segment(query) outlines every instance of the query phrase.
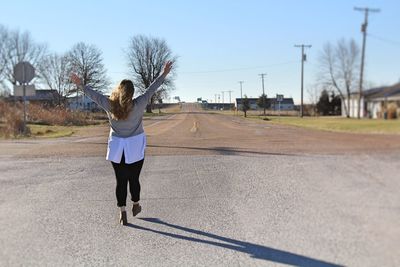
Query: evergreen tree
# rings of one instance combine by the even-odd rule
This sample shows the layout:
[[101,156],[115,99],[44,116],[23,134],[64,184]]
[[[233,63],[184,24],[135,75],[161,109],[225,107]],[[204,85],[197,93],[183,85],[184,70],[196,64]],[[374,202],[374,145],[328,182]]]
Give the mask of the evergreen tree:
[[332,115],[341,115],[341,100],[340,95],[336,95],[334,94],[336,93],[332,92],[330,100],[330,104],[332,113]]
[[330,100],[329,99],[329,95],[327,91],[327,90],[324,89],[321,93],[321,95],[318,102],[317,103],[317,110],[320,115],[329,115],[331,108]]

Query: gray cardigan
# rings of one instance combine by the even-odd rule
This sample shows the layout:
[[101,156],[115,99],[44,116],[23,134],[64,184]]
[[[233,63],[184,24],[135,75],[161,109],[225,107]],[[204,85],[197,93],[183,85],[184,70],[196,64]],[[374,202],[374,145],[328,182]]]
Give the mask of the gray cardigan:
[[161,75],[155,79],[151,85],[147,88],[145,93],[139,96],[133,100],[133,107],[128,116],[126,120],[116,120],[112,118],[111,113],[111,107],[109,99],[107,97],[87,86],[84,87],[84,93],[106,111],[109,121],[111,129],[110,130],[110,136],[122,137],[126,137],[135,136],[144,132],[142,121],[143,116],[146,106],[150,99],[159,87],[164,81],[166,75]]

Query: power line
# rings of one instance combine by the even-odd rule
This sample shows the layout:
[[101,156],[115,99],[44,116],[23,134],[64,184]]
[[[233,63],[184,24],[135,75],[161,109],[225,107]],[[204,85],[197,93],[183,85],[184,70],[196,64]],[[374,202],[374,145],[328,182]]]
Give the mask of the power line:
[[367,36],[372,37],[374,39],[380,40],[380,41],[394,45],[399,46],[400,46],[400,42],[398,41],[396,41],[388,39],[375,35],[376,34],[367,33]]
[[[263,68],[267,68],[291,64],[298,63],[298,61],[295,61],[291,60],[293,61],[288,61],[284,62],[261,66],[248,67],[238,68],[225,69],[207,70],[194,71],[184,72],[179,72],[179,74],[201,74],[212,73],[225,72],[229,72],[245,70],[250,70]],[[131,74],[127,71],[128,72],[119,71],[108,71],[109,73],[113,73],[124,74],[128,75]]]
[[178,74],[199,74],[224,72],[228,72],[245,70],[249,70],[256,69],[273,67],[278,66],[291,64],[298,63],[298,61],[288,61],[286,62],[278,63],[262,66],[249,67],[239,68],[224,69],[216,70],[207,70],[188,72],[181,72]]

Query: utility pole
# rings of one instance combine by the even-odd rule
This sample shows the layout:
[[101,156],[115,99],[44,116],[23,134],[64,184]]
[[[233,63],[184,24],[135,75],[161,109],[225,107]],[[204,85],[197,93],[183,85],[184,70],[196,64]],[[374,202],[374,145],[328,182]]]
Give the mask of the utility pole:
[[224,109],[224,91],[221,91],[222,95],[222,109]]
[[235,91],[230,90],[228,91],[224,91],[228,93],[229,93],[229,102],[231,105],[231,93]]
[[[242,88],[242,84],[245,82],[243,81],[239,81],[240,87],[240,97],[241,101],[240,101],[243,106]],[[237,108],[238,110],[239,108],[239,104]]]
[[262,80],[262,88],[263,92],[262,97],[263,111],[263,115],[266,116],[265,98],[264,95],[265,97],[264,82],[264,76],[268,75],[265,73],[263,73],[258,75],[261,76]]
[[[230,103],[231,105],[231,92],[234,92],[231,90],[227,90],[229,91],[224,91],[225,93],[229,93],[229,105]],[[229,106],[229,110],[230,108],[230,104]]]
[[363,12],[365,13],[365,17],[364,22],[361,27],[361,31],[363,34],[363,40],[362,51],[361,64],[360,77],[359,88],[358,105],[357,114],[357,118],[360,119],[361,103],[362,92],[363,82],[364,65],[365,53],[366,40],[368,21],[368,16],[369,12],[376,12],[374,13],[380,12],[380,9],[363,8],[355,7],[354,6],[354,10]]
[[313,47],[310,45],[306,45],[303,44],[299,45],[295,45],[295,47],[302,48],[301,50],[302,55],[301,58],[302,62],[301,67],[301,100],[300,113],[300,117],[303,117],[303,96],[304,72],[304,61],[306,61],[306,55],[304,52],[304,48],[309,48]]

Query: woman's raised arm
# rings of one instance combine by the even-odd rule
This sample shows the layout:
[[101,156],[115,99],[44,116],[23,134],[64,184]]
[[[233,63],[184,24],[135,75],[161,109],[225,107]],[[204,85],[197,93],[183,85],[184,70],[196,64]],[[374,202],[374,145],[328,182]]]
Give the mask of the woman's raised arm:
[[161,85],[164,81],[165,77],[169,74],[172,68],[173,62],[168,60],[164,67],[163,72],[159,77],[154,80],[152,84],[148,87],[145,93],[138,98],[139,101],[143,101],[147,104],[152,96]]

